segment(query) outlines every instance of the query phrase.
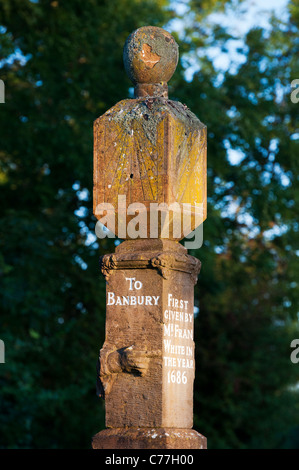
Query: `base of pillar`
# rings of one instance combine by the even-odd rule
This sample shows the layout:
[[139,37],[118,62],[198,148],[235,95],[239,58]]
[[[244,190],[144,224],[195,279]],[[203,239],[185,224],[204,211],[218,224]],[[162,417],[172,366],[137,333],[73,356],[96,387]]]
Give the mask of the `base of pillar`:
[[92,448],[95,449],[207,449],[207,439],[196,431],[191,429],[171,428],[112,428],[110,429],[106,429],[96,434],[92,440]]

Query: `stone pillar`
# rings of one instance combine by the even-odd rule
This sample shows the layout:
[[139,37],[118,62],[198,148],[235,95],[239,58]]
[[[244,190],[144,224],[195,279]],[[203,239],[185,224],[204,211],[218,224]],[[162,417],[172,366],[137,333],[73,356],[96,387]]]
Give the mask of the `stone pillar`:
[[[194,328],[194,288],[200,268],[200,261],[188,254],[186,248],[178,242],[206,219],[206,128],[186,106],[168,99],[167,84],[175,69],[178,58],[178,47],[172,36],[161,28],[143,27],[131,34],[125,44],[124,59],[126,69],[135,86],[135,99],[120,102],[95,121],[94,170],[94,211],[99,220],[107,225],[110,230],[125,241],[116,248],[115,253],[101,257],[101,270],[106,280],[106,338],[99,355],[97,392],[105,401],[107,429],[93,436],[92,447],[96,449],[189,449],[206,448],[206,438],[193,429],[193,385],[195,369],[193,332]],[[187,206],[188,224],[182,215]],[[156,206],[162,203],[158,214]]]

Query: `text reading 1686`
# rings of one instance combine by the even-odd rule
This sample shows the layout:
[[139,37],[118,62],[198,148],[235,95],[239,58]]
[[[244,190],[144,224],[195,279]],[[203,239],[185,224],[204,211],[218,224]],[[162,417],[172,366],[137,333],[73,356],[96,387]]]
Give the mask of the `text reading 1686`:
[[174,383],[181,384],[179,383],[185,384],[187,383],[187,379],[186,372],[181,373],[181,371],[179,370],[169,370],[167,376],[168,383]]

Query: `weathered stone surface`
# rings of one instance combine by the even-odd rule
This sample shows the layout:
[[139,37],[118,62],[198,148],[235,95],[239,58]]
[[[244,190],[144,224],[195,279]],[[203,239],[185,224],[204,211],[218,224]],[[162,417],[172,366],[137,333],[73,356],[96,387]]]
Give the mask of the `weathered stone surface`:
[[[127,40],[124,49],[124,63],[128,74],[135,85],[135,99],[121,101],[94,122],[94,214],[115,234],[122,239],[137,238],[129,231],[129,223],[139,224],[138,237],[143,238],[163,238],[179,240],[185,237],[204,221],[206,217],[207,196],[206,179],[206,158],[207,142],[206,127],[184,104],[168,99],[167,84],[175,69],[178,59],[178,47],[173,37],[161,28],[153,27],[143,27],[133,32]],[[158,213],[158,204],[160,211],[157,222],[152,223],[150,211]],[[130,205],[131,212],[127,212]]]
[[200,266],[200,262],[187,254],[187,250],[176,242],[168,242],[168,250],[152,251],[150,240],[137,241],[137,248],[133,249],[134,242],[130,241],[119,246],[115,255],[111,255],[114,260],[108,268],[103,257],[102,268],[107,280],[106,339],[100,355],[98,392],[106,401],[106,427],[168,427],[191,428],[193,424],[193,387],[195,363],[194,358],[193,323],[193,297],[194,285]]
[[201,264],[199,260],[193,257],[187,255],[187,251],[183,246],[174,241],[159,239],[151,239],[149,240],[129,240],[117,247],[115,254],[104,255],[100,260],[101,270],[107,281],[113,269],[123,269],[127,268],[142,269],[156,267],[166,280],[170,270],[182,271],[190,274],[194,284],[196,283]]
[[93,437],[92,444],[92,449],[207,449],[207,441],[205,437],[193,430],[174,428],[158,428],[152,429],[134,428],[128,429],[117,428],[113,429],[107,429],[100,432]]
[[[120,102],[95,121],[94,126],[94,213],[99,220],[104,216],[100,204],[106,203],[111,204],[116,213],[115,227],[109,226],[112,232],[123,239],[129,238],[128,231],[120,233],[119,225],[126,228],[138,212],[127,215],[127,209],[130,204],[142,203],[147,213],[141,229],[140,238],[157,238],[162,236],[162,228],[159,222],[157,235],[150,234],[150,220],[149,211],[152,204],[164,203],[168,206],[176,203],[181,213],[187,208],[186,204],[190,204],[189,210],[191,214],[190,231],[183,233],[182,218],[178,219],[170,211],[170,233],[162,238],[181,239],[206,219],[206,153],[207,145],[206,128],[188,108],[180,103],[159,97],[148,99],[125,100]],[[123,210],[120,210],[120,195],[125,199]],[[173,229],[173,221],[180,228],[177,235]],[[198,214],[196,219],[196,209]]]

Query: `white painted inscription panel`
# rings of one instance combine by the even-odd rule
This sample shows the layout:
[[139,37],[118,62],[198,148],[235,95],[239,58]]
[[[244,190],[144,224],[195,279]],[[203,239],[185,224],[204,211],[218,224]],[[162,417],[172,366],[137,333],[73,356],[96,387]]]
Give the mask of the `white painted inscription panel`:
[[193,381],[194,361],[193,324],[193,313],[191,309],[193,306],[189,304],[189,300],[179,299],[175,298],[170,292],[167,296],[167,307],[164,311],[163,316],[164,325],[163,344],[163,364],[167,371],[167,383],[171,384],[186,385],[190,379],[190,375]]

